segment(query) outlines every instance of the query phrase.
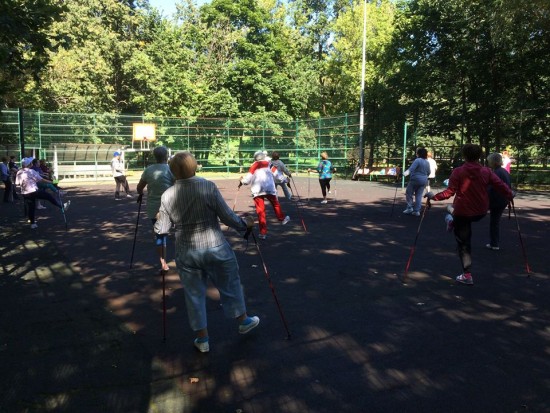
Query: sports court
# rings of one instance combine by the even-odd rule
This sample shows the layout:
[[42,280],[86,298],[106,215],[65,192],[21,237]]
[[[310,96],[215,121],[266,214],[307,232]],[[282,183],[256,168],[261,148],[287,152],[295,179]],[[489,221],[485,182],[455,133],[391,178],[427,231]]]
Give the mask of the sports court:
[[[292,337],[288,338],[253,239],[247,244],[236,231],[225,231],[237,255],[249,313],[260,317],[261,325],[247,336],[238,335],[236,324],[224,318],[214,289],[208,303],[211,353],[199,354],[193,346],[182,291],[173,260],[173,237],[169,242],[168,254],[171,270],[166,278],[166,342],[163,338],[162,286],[149,223],[142,207],[132,270],[129,266],[139,207],[134,198],[114,202],[114,181],[90,184],[61,182],[73,204],[67,214],[67,232],[60,212],[50,205],[39,215],[38,230],[32,233],[22,214],[22,206],[2,205],[2,275],[0,279],[1,387],[7,391],[0,400],[0,412],[257,412],[550,412],[550,332],[548,234],[550,227],[550,202],[547,193],[520,192],[515,201],[516,214],[502,215],[500,252],[485,249],[489,223],[488,217],[473,226],[473,287],[455,284],[454,279],[461,271],[453,236],[445,231],[445,202],[434,202],[426,213],[418,233],[420,218],[401,214],[405,204],[400,184],[334,179],[328,204],[322,206],[318,181],[306,174],[293,175],[300,203],[280,199],[284,212],[292,217],[288,226],[278,224],[271,209],[267,208],[269,238],[258,243]],[[248,186],[237,191],[238,176],[233,179],[215,179],[228,204],[239,213],[254,213]],[[418,237],[406,284],[400,282],[417,232]],[[518,233],[518,224],[527,258],[526,262]]]

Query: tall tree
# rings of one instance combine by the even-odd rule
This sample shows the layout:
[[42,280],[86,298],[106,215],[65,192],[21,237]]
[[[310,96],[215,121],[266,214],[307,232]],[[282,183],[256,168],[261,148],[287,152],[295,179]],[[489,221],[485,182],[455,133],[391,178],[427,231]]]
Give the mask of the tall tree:
[[25,96],[21,92],[26,82],[31,81],[38,81],[43,68],[48,59],[48,51],[51,47],[51,38],[47,35],[47,31],[51,24],[58,19],[65,7],[59,2],[51,0],[0,0],[0,108],[8,106],[15,107],[23,103]]

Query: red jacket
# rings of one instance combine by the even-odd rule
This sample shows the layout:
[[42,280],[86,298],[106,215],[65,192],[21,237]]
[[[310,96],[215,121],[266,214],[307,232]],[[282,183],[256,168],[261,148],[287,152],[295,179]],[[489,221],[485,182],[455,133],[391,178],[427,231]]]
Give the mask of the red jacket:
[[449,184],[447,189],[435,195],[433,200],[444,200],[456,195],[453,204],[455,216],[474,216],[485,215],[489,208],[488,186],[490,185],[507,199],[512,200],[513,194],[506,184],[497,176],[493,172],[490,168],[483,166],[477,162],[467,162],[462,166],[454,169],[449,179]]

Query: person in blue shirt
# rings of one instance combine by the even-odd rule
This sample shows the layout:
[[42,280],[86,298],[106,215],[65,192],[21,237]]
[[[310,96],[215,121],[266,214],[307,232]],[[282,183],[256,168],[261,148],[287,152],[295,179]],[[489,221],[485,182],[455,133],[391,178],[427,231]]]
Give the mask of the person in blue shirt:
[[[328,156],[327,152],[321,152],[321,159],[316,169],[319,175],[319,181],[322,192],[323,197],[322,204],[326,204],[328,202],[327,197],[327,193],[330,194],[331,187],[330,182],[332,178],[332,173],[336,172],[336,168],[333,167],[331,161],[328,160]],[[308,173],[312,170],[308,169]]]
[[410,178],[406,190],[406,197],[407,207],[402,213],[408,215],[420,216],[420,212],[422,205],[422,199],[425,188],[428,183],[428,177],[430,173],[430,165],[427,159],[427,151],[424,147],[417,150],[417,157],[413,162],[409,169],[404,172],[404,176],[410,176]]

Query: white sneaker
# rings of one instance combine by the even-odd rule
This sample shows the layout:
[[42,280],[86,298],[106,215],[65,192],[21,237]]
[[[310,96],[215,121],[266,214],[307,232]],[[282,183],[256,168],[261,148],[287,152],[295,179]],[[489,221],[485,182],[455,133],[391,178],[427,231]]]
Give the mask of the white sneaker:
[[409,208],[406,208],[403,212],[403,214],[410,215],[408,214],[412,214],[413,210],[414,209],[407,207]]
[[126,197],[129,198],[133,198],[133,195],[129,194],[127,194]]
[[48,209],[44,206],[39,204],[36,206],[36,208],[41,210],[46,209]]
[[325,199],[321,201],[321,204],[327,204],[328,201]]
[[63,205],[65,213],[67,211],[70,206],[71,202],[70,200],[68,201]]
[[209,352],[209,343],[208,341],[204,342],[200,342],[196,341],[199,339],[195,339],[194,341],[194,345],[197,350],[203,353]]
[[282,225],[286,225],[290,220],[290,217],[288,216],[286,216],[282,222]]
[[487,245],[486,243],[486,248],[489,249],[496,251],[500,250],[499,249],[499,247],[497,246],[492,246],[489,242]]
[[36,223],[32,223],[34,224],[31,224],[31,229],[35,229],[39,227],[38,226]]
[[247,333],[259,325],[260,320],[258,316],[254,316],[250,317],[246,317],[248,318],[244,321],[245,324],[241,323],[239,326],[239,333],[241,334],[245,334]]
[[420,212],[418,211],[413,211],[412,214],[414,216],[420,216]]

